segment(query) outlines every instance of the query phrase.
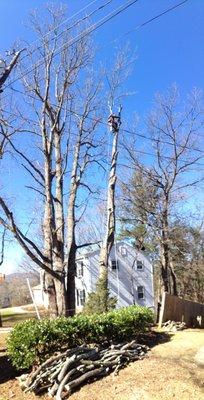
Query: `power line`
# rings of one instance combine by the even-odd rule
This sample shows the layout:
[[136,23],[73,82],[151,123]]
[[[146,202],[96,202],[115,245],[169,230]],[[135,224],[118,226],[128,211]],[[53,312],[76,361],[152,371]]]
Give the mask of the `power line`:
[[[139,0],[135,0],[128,4],[127,4],[121,8],[121,6],[116,10],[112,13],[111,13],[106,16],[101,20],[99,20],[100,25],[94,24],[92,26],[92,31],[96,29],[104,24],[114,17],[119,14],[138,1]],[[169,12],[173,10],[187,2],[189,0],[185,0],[181,2],[170,8],[150,19],[137,26],[134,30],[135,30],[144,26],[150,23],[156,19],[159,18]],[[138,133],[125,129],[123,129],[124,132],[136,135],[136,136],[141,137],[147,140],[153,141],[158,143],[157,139],[147,137],[147,136]],[[184,148],[196,151],[200,153],[203,153],[203,151],[197,148],[187,147],[188,146],[177,145],[177,147]],[[12,82],[6,86],[10,89],[19,93],[24,94],[23,92],[17,89],[11,88],[9,87],[14,81]],[[93,13],[109,4],[112,0],[109,0],[109,1],[101,6],[97,9],[93,11]],[[173,145],[175,144],[162,140],[158,142],[165,144],[174,146]],[[26,94],[32,99],[40,101],[41,100],[29,94]],[[81,116],[83,116],[79,114],[72,110],[67,110],[70,112],[76,115]],[[106,122],[102,121],[98,121],[100,122],[100,124],[106,125]],[[7,113],[16,117],[18,117],[19,116],[8,112]],[[30,119],[27,119],[28,121],[36,123],[36,122]],[[87,118],[95,121],[95,119],[90,117]],[[125,34],[127,34],[133,31],[130,31]],[[85,35],[87,35],[87,32],[85,32]],[[150,153],[149,153],[149,155],[154,155]],[[19,79],[21,78],[19,78],[15,80],[15,81]],[[77,41],[80,40],[79,38]]]
[[[120,129],[124,132],[132,134],[135,136],[141,137],[147,140],[158,142],[158,140],[153,138],[148,137],[142,134],[140,134],[136,132],[125,129]],[[138,149],[139,150],[134,150],[134,152],[154,157],[156,157],[156,154]],[[196,148],[183,146],[181,145],[176,144],[177,147],[181,148],[185,148],[187,149],[204,153],[204,151],[201,150]],[[70,109],[68,111],[74,115],[76,116],[82,117],[82,114],[77,113]],[[160,140],[159,142],[163,144],[167,144],[173,146],[174,146],[174,144],[166,141]],[[37,125],[38,125],[38,122],[29,118],[26,118],[26,120]],[[100,120],[98,123],[107,127],[107,122]],[[173,158],[169,156],[161,156],[161,158],[166,159],[172,160]],[[195,161],[194,165],[204,166],[204,163],[196,162]],[[5,111],[9,114],[16,117],[16,118],[20,117],[16,114]],[[92,117],[87,117],[87,119],[91,120],[96,123],[96,119]],[[186,162],[189,160],[181,159],[179,160],[182,162]],[[11,128],[16,129],[14,126],[10,125]],[[203,156],[200,156],[200,158],[204,158],[204,154]],[[70,133],[75,134],[75,131]]]
[[[122,129],[124,132],[129,133],[134,135],[145,139],[148,140],[152,141],[158,144],[166,144],[172,146],[174,146],[174,143],[169,142],[164,140],[157,139],[146,136],[144,134],[140,134],[136,132],[125,129]],[[176,146],[182,149],[193,150],[200,153],[204,154],[204,151],[197,148],[181,145],[176,143]]]
[[[153,17],[146,21],[142,23],[137,25],[133,30],[128,31],[119,37],[108,43],[109,45],[117,41],[131,33],[147,25],[155,20],[172,11],[181,6],[189,1],[190,0],[185,0],[169,8]],[[66,31],[70,30],[78,24],[89,18],[95,13],[99,11],[105,7],[113,1],[114,0],[109,0],[108,2],[99,7],[93,11],[88,15],[75,22],[72,26],[67,28],[63,31],[58,34],[54,39],[61,35]],[[80,13],[97,1],[98,0],[94,0],[86,6],[70,17],[65,20],[60,24],[58,25],[49,32],[43,36],[45,37],[48,35],[58,27],[62,25],[72,18]],[[39,49],[43,46],[39,46],[34,51]],[[29,55],[25,55],[22,59],[22,60],[27,57]],[[107,46],[103,46],[99,48],[101,49]]]
[[125,33],[122,37],[127,35],[132,32],[137,30],[145,26],[159,18],[168,13],[183,5],[189,1],[190,0],[185,0],[169,8],[153,17],[143,23],[139,24],[133,29]]
[[[89,28],[78,35],[69,42],[65,42],[62,46],[60,46],[58,50],[51,55],[54,57],[60,53],[61,49],[62,49],[66,46],[71,46],[77,43],[77,42],[96,30],[126,10],[137,2],[139,0],[131,0],[127,5],[127,3],[123,5],[118,7],[118,8],[101,19],[94,24],[92,24]],[[19,76],[12,81],[7,85],[4,88],[4,90],[8,88],[14,83],[18,81],[19,79],[23,78],[32,72],[37,67],[41,66],[44,62],[44,58],[42,58],[39,62],[35,64],[32,68],[28,70],[23,74]]]
[[114,43],[119,41],[128,35],[151,23],[156,20],[168,13],[183,5],[184,4],[190,0],[185,0],[167,9],[151,18],[144,22],[140,24],[139,24],[134,28],[126,32],[120,36],[111,41],[107,44],[100,47],[100,51],[101,50]]
[[[146,140],[157,143],[166,144],[170,146],[175,146],[173,145],[175,144],[165,140],[160,140],[146,136],[146,135],[130,130],[121,128],[122,131],[129,134],[140,137]],[[181,145],[176,143],[177,148],[191,150],[204,154],[204,151],[198,148],[186,146]],[[76,116],[81,117],[82,117],[82,114],[71,109],[67,109],[68,112]],[[5,110],[4,112],[9,115],[19,118],[19,115]],[[26,118],[26,120],[35,124],[38,124],[38,122],[30,118]],[[107,126],[107,122],[102,120],[98,121],[101,125]],[[41,100],[29,94],[28,93],[28,97],[32,98],[34,100],[41,101]],[[96,118],[91,117],[87,115],[87,119],[91,120],[96,123]],[[16,93],[24,94],[23,92],[17,89],[13,89]],[[15,127],[10,126],[13,128]]]
[[[153,158],[157,157],[157,155],[153,153],[141,150],[134,150],[134,153],[137,153],[150,156],[155,157]],[[169,156],[164,156],[160,155],[161,159],[164,159],[173,160],[173,158]],[[192,161],[192,165],[195,165],[204,166],[204,163],[200,163],[196,161],[195,163],[193,162]],[[178,161],[182,162],[186,162],[186,163],[190,161],[185,159],[181,159]],[[189,167],[191,166],[190,164]]]
[[[139,25],[134,29],[137,29],[144,26],[158,18],[159,18],[168,12],[169,12],[187,2],[189,0],[185,0],[181,2],[159,14],[152,18],[148,20],[143,22],[143,23]],[[9,85],[6,86],[6,88],[8,88],[11,90],[15,91],[19,93],[24,94],[23,92],[10,86],[13,83],[17,80],[21,79],[19,78],[14,81],[10,82]],[[33,97],[32,95],[28,94],[26,95],[36,100],[37,100],[41,101],[38,99]],[[135,1],[127,6],[126,7],[126,8],[133,4],[134,3],[138,1],[139,0],[135,0]],[[122,9],[120,12],[119,12],[115,15],[111,17],[111,19],[119,13],[123,11]],[[133,31],[130,31],[125,34],[126,35]],[[103,24],[109,21],[108,19],[108,21],[104,21]],[[4,98],[5,99],[7,96],[4,97]],[[92,26],[94,26],[93,24]],[[116,38],[115,40],[117,40]]]
[[[106,3],[93,10],[90,14],[86,15],[80,19],[74,22],[74,24],[68,27],[61,32],[60,32],[56,35],[50,39],[50,42],[57,39],[64,34],[64,33],[69,31],[76,26],[93,16],[96,12],[100,11],[108,5],[115,0],[108,0]],[[57,25],[50,31],[41,37],[44,38],[45,38],[62,25],[64,24],[75,16],[77,15],[86,9],[91,5],[97,1],[99,0],[95,0],[93,1],[73,15],[65,20],[61,23]],[[33,53],[43,47],[41,45],[33,49],[32,52]],[[20,59],[23,60],[28,57],[28,54],[27,54]],[[39,40],[39,38],[38,40],[33,43],[40,41]],[[31,47],[32,45],[28,46]],[[16,78],[19,79],[21,78]]]

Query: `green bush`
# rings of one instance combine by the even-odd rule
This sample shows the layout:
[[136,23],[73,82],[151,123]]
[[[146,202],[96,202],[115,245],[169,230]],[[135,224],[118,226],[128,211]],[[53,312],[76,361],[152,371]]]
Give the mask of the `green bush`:
[[106,342],[127,340],[133,338],[137,333],[146,331],[153,320],[153,314],[151,310],[147,308],[138,306],[131,306],[118,310],[114,310],[104,314],[78,315],[72,318],[61,317],[54,320],[41,320],[43,321],[30,320],[16,325],[10,335],[8,342],[8,353],[14,366],[18,369],[30,368],[34,363],[38,363],[42,361],[51,354],[57,351],[83,344],[94,343],[100,344]]
[[104,280],[99,278],[98,282],[96,284],[96,290],[88,295],[88,298],[83,309],[83,314],[86,314],[101,313],[109,311],[113,309],[115,309],[117,301],[117,297],[112,297],[111,298],[109,289],[107,287],[107,283],[103,281]]

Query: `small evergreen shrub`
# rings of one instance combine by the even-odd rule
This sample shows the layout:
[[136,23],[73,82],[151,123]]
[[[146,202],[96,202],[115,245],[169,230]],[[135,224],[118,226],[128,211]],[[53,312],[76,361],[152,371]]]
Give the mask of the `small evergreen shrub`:
[[86,302],[83,310],[83,314],[103,313],[109,311],[113,309],[115,309],[117,301],[117,297],[112,297],[111,298],[109,289],[108,289],[106,284],[103,280],[99,278],[97,283],[96,284],[96,289],[94,292],[90,293]]
[[43,321],[30,320],[16,325],[10,335],[8,342],[8,353],[14,366],[18,369],[25,369],[29,368],[35,363],[42,362],[47,357],[57,351],[61,351],[74,346],[92,343],[101,344],[105,342],[129,340],[137,334],[141,332],[145,332],[153,321],[153,314],[151,310],[147,308],[138,306],[131,306],[101,314],[83,315],[77,315],[71,318],[61,317],[54,320],[41,320]]

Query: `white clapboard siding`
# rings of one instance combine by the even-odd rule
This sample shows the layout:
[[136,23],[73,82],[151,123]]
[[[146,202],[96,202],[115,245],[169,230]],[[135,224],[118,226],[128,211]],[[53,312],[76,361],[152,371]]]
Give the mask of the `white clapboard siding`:
[[[128,243],[123,242],[119,242],[112,248],[109,260],[109,275],[108,279],[110,292],[111,296],[115,296],[117,299],[117,308],[134,304],[138,304],[148,307],[154,307],[153,276],[153,271],[152,264],[144,253],[138,251]],[[76,275],[76,297],[77,311],[80,311],[83,307],[83,300],[79,299],[83,297],[83,293],[87,299],[89,293],[95,290],[95,286],[99,275],[99,257],[100,249],[80,255],[77,260],[77,266],[79,266],[79,270],[80,276]],[[112,269],[111,265],[111,261],[116,262],[117,264],[117,269]],[[81,263],[83,263],[83,273],[81,276]],[[138,288],[140,292],[140,296],[144,298],[138,298]]]

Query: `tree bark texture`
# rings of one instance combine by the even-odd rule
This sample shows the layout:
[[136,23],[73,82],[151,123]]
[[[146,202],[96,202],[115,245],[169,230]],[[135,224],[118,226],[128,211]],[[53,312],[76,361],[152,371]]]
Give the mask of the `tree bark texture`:
[[75,301],[75,287],[76,265],[76,253],[77,249],[75,235],[75,225],[76,223],[75,210],[77,191],[79,183],[78,170],[79,157],[80,153],[81,139],[81,135],[82,133],[80,128],[78,139],[75,150],[74,155],[72,170],[70,188],[70,192],[68,204],[67,223],[67,288],[68,310],[68,315],[74,315],[76,306]]
[[111,161],[111,165],[108,184],[107,207],[107,219],[105,236],[103,242],[100,253],[99,260],[99,279],[105,286],[107,289],[108,283],[108,260],[110,252],[114,244],[115,230],[115,196],[116,176],[116,172],[118,152],[118,140],[119,130],[117,130],[113,133],[112,154]]

